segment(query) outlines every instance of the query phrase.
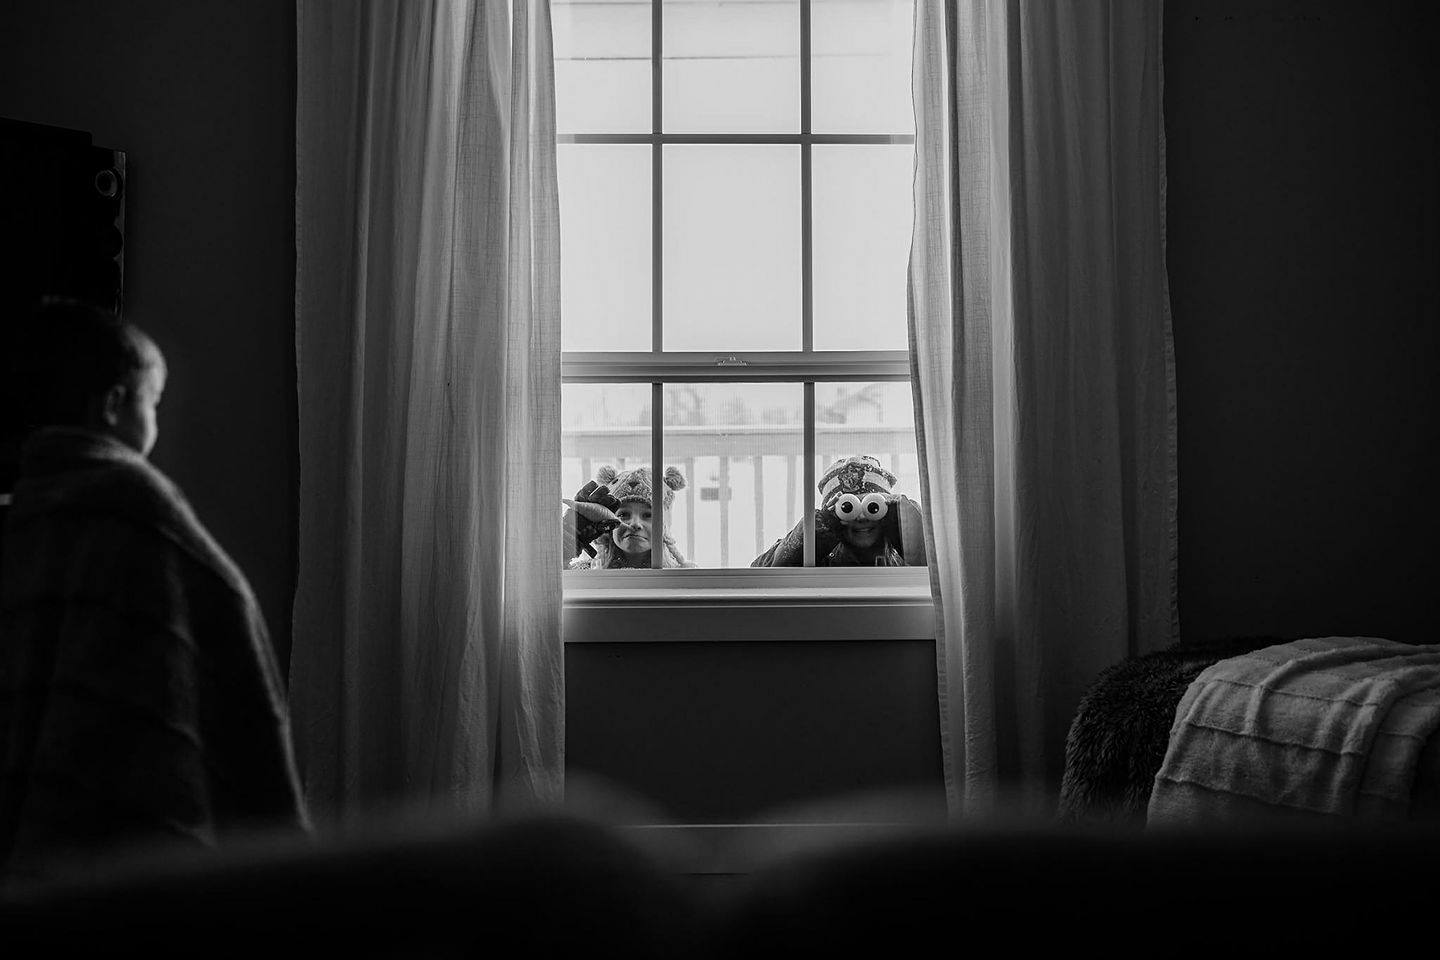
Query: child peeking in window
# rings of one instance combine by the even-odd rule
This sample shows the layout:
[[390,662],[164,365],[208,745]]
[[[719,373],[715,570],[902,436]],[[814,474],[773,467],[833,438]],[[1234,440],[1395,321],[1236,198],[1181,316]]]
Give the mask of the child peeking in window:
[[[650,467],[641,467],[631,470],[619,470],[610,466],[601,466],[594,480],[586,483],[571,501],[564,501],[568,508],[562,520],[565,554],[580,554],[570,561],[570,569],[650,568],[653,500]],[[683,489],[686,482],[679,468],[670,465],[663,474],[663,506],[667,514],[662,549],[662,563],[665,568],[694,566],[681,555],[669,530],[668,516],[675,490]]]
[[[815,513],[816,566],[922,566],[926,564],[922,519],[918,506],[907,497],[891,493],[897,478],[882,467],[876,458],[864,455],[837,459],[817,482],[822,503]],[[752,562],[751,566],[803,566],[803,520]]]

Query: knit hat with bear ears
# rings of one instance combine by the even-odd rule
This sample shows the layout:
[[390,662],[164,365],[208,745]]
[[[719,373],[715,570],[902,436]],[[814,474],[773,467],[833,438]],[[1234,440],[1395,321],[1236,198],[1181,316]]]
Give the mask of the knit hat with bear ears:
[[872,492],[889,496],[897,478],[881,466],[876,458],[864,455],[838,459],[832,463],[817,483],[822,498],[821,509],[829,511],[841,495],[849,493],[862,498]]
[[[653,506],[651,472],[649,467],[644,466],[629,470],[617,470],[614,466],[604,465],[597,470],[595,478],[599,483],[609,486],[611,494],[623,503],[627,501],[642,501]],[[685,488],[686,481],[681,471],[675,465],[665,468],[663,479],[665,490],[663,496],[664,506],[667,510],[673,502],[674,491]]]

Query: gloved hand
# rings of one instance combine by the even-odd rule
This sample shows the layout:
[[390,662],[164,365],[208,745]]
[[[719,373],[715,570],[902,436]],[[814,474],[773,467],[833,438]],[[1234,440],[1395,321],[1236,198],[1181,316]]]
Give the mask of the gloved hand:
[[818,565],[843,541],[845,524],[829,509],[816,509],[816,535],[815,554]]
[[892,545],[898,548],[901,543],[901,517],[903,496],[895,495],[886,498],[888,508],[886,514],[879,523],[882,538]]
[[583,550],[593,557],[597,554],[591,542],[607,534],[621,522],[614,512],[620,505],[619,500],[610,493],[609,487],[590,480],[575,494],[574,500],[561,499],[568,507],[562,519],[563,528]]
[[917,504],[904,495],[899,495],[898,502],[891,506],[897,516],[898,538],[894,543],[901,550],[907,565],[916,566],[924,566],[928,564],[923,514]]

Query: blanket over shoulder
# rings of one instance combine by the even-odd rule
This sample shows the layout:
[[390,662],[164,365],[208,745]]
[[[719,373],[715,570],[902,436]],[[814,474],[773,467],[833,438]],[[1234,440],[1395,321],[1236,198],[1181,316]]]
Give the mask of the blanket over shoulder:
[[1416,805],[1431,793],[1440,771],[1440,649],[1362,637],[1320,637],[1287,642],[1217,662],[1195,677],[1177,708],[1165,759],[1155,779],[1147,813],[1149,825],[1195,825],[1285,816],[1338,817],[1369,821],[1401,821],[1417,816]]
[[232,833],[287,826],[309,829],[296,770],[283,682],[258,604],[241,572],[199,522],[176,486],[138,454],[111,439],[84,431],[52,429],[36,434],[27,445],[6,528],[0,571],[0,865],[12,882],[44,877],[51,862],[83,861],[117,848],[172,841],[213,846]]

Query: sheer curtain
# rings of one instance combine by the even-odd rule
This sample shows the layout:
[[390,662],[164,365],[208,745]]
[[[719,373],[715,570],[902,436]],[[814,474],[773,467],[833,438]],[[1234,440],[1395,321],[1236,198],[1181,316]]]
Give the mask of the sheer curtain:
[[1050,806],[1062,772],[1064,737],[1078,700],[1099,671],[1127,655],[1159,648],[1177,635],[1174,375],[1164,248],[1164,150],[1161,93],[1161,4],[1147,0],[1044,3],[1015,0],[917,0],[914,90],[917,127],[914,228],[910,274],[912,363],[938,633],[937,658],[946,785],[952,812],[983,811],[1015,803]]
[[557,801],[561,792],[564,737],[558,538],[549,535],[559,492],[559,289],[552,60],[548,4],[437,0],[301,0],[298,7],[297,191],[297,334],[300,464],[299,564],[291,671],[293,717],[305,788],[316,813],[342,821],[404,806],[486,813],[500,800]]

